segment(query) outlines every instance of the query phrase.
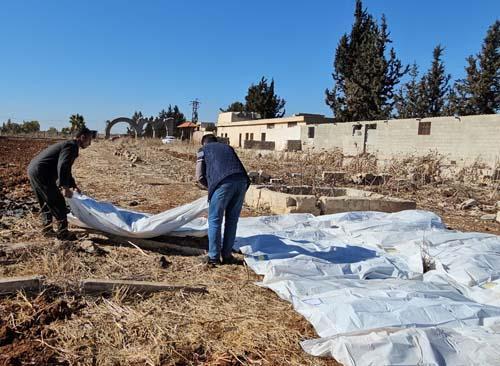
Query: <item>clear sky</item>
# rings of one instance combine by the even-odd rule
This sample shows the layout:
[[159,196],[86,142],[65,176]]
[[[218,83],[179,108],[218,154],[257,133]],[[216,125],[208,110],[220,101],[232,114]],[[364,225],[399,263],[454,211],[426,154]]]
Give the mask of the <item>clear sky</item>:
[[[275,79],[277,94],[286,99],[286,115],[301,112],[332,114],[324,102],[324,90],[332,84],[331,76],[333,55],[340,36],[352,28],[354,0],[211,0],[133,0],[0,0],[0,123],[10,118],[16,122],[35,119],[40,121],[43,129],[67,126],[70,114],[83,113],[89,127],[103,131],[105,120],[123,116],[131,116],[136,109],[148,116],[155,115],[169,104],[178,104],[187,117],[191,117],[189,101],[197,97],[201,102],[199,114],[202,121],[216,121],[219,109],[236,100],[243,100],[249,85],[258,82],[262,76]],[[434,46],[440,43],[445,46],[444,58],[448,71],[454,79],[463,77],[466,56],[478,52],[488,27],[500,16],[500,0],[364,0],[364,6],[378,18],[385,13],[397,54],[405,64],[416,61],[422,72],[428,68]]]

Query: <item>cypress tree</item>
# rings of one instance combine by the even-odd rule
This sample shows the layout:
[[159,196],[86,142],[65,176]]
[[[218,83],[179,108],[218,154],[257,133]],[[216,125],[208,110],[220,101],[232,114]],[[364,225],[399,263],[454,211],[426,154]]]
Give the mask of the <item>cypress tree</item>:
[[449,89],[449,82],[452,76],[445,73],[445,66],[442,57],[444,49],[440,44],[433,49],[433,60],[431,66],[426,75],[423,76],[420,85],[419,92],[421,96],[421,102],[418,109],[420,109],[423,117],[432,117],[443,116],[445,113],[445,107],[446,99]]
[[386,16],[382,17],[380,26],[367,11],[363,8],[361,0],[357,0],[354,15],[354,23],[349,35],[345,34],[341,37],[335,53],[333,78],[334,85],[332,90],[326,89],[326,104],[331,108],[335,118],[338,122],[349,121],[383,119],[387,118],[391,115],[395,101],[394,88],[399,83],[400,79],[408,70],[396,56],[394,49],[390,49],[387,56],[387,45],[391,42],[387,28]]
[[226,109],[220,108],[220,111],[223,112],[241,112],[245,111],[245,105],[242,103],[238,101],[231,103]]
[[417,64],[413,63],[409,70],[409,81],[403,84],[395,98],[396,102],[395,106],[397,111],[397,118],[414,118],[418,117],[422,115],[421,104],[421,96],[419,91],[418,68]]
[[481,52],[475,56],[470,55],[467,59],[466,74],[466,78],[457,81],[455,89],[455,100],[450,102],[451,107],[459,114],[489,114],[498,113],[500,108],[500,22],[498,19],[488,30],[482,46]]
[[263,77],[257,85],[252,84],[248,90],[247,96],[245,97],[246,103],[245,111],[259,113],[262,118],[279,118],[284,116],[285,112],[284,108],[286,101],[275,94],[274,89],[274,80],[272,79],[270,84],[268,84],[268,80]]

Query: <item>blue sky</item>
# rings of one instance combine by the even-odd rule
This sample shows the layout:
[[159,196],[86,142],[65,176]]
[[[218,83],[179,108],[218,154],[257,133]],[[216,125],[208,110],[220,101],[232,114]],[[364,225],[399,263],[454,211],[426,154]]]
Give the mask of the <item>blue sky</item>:
[[[353,18],[354,0],[320,0],[302,1],[254,0],[250,1],[208,0],[173,1],[169,0],[87,0],[83,1],[57,0],[2,0],[0,6],[0,123],[9,118],[16,122],[35,119],[40,121],[43,129],[53,126],[60,128],[67,125],[69,116],[74,113],[83,114],[89,127],[102,130],[105,120],[130,115],[138,109],[146,115],[155,115],[169,104],[178,104],[187,117],[191,116],[189,101],[195,98],[200,100],[200,120],[215,121],[220,108],[236,100],[243,100],[249,85],[264,76],[275,79],[277,94],[287,100],[286,114],[305,112],[332,115],[324,102],[324,89],[331,86],[332,57],[341,34],[350,31]],[[395,50],[404,63],[416,61],[422,72],[428,68],[434,46],[440,43],[445,46],[444,58],[448,71],[454,79],[464,76],[465,57],[479,51],[487,29],[500,15],[500,0],[427,0],[413,1],[391,0],[364,0],[364,6],[376,17],[386,14]]]

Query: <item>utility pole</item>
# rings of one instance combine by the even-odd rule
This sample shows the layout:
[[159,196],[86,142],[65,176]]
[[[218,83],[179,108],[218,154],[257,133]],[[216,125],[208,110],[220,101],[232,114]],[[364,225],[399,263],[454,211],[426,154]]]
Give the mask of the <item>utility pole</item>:
[[191,122],[197,124],[198,124],[198,110],[200,103],[198,99],[196,97],[196,99],[190,102],[190,104],[192,107],[192,117]]

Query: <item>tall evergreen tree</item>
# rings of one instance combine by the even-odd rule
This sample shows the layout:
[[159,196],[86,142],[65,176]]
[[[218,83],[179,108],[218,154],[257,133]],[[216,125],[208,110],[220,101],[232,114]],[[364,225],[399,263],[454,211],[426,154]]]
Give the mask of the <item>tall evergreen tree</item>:
[[354,15],[354,23],[349,35],[345,34],[341,37],[335,53],[333,78],[334,82],[333,90],[325,90],[326,97],[325,102],[332,109],[335,119],[340,122],[345,121],[371,120],[388,118],[391,114],[394,106],[394,90],[401,78],[408,70],[397,57],[393,47],[387,53],[387,45],[391,42],[388,31],[385,16],[382,17],[380,26],[363,6],[361,0],[357,0]]
[[169,105],[166,114],[166,116],[174,119],[176,126],[186,121],[186,119],[184,115],[180,110],[178,106],[176,105],[175,104],[173,108],[171,107],[173,106]]
[[135,122],[136,122],[143,118],[143,115],[141,111],[135,111],[132,117],[130,118]]
[[445,115],[445,107],[446,99],[449,89],[449,82],[452,76],[445,73],[445,66],[442,57],[444,49],[440,44],[433,49],[433,60],[430,68],[426,74],[422,78],[420,84],[419,91],[421,98],[421,117],[435,117]]
[[455,85],[454,93],[450,102],[450,107],[455,113],[464,114],[491,114],[500,112],[500,20],[497,20],[488,30],[482,46],[481,52],[475,56],[470,56],[467,58],[466,75],[465,79],[458,80]]
[[419,92],[418,67],[416,63],[413,63],[409,70],[409,81],[402,85],[398,93],[395,97],[395,105],[397,112],[397,118],[413,118],[418,117],[422,115],[421,104],[421,96]]
[[231,103],[226,109],[220,108],[220,111],[223,112],[244,112],[246,107],[245,106],[244,104],[238,101],[234,101],[236,102]]
[[261,118],[279,118],[284,116],[285,112],[284,106],[285,108],[286,101],[275,94],[274,87],[274,80],[272,79],[270,85],[265,77],[263,77],[257,85],[252,84],[248,90],[247,96],[245,97],[246,103],[246,111],[259,113]]

